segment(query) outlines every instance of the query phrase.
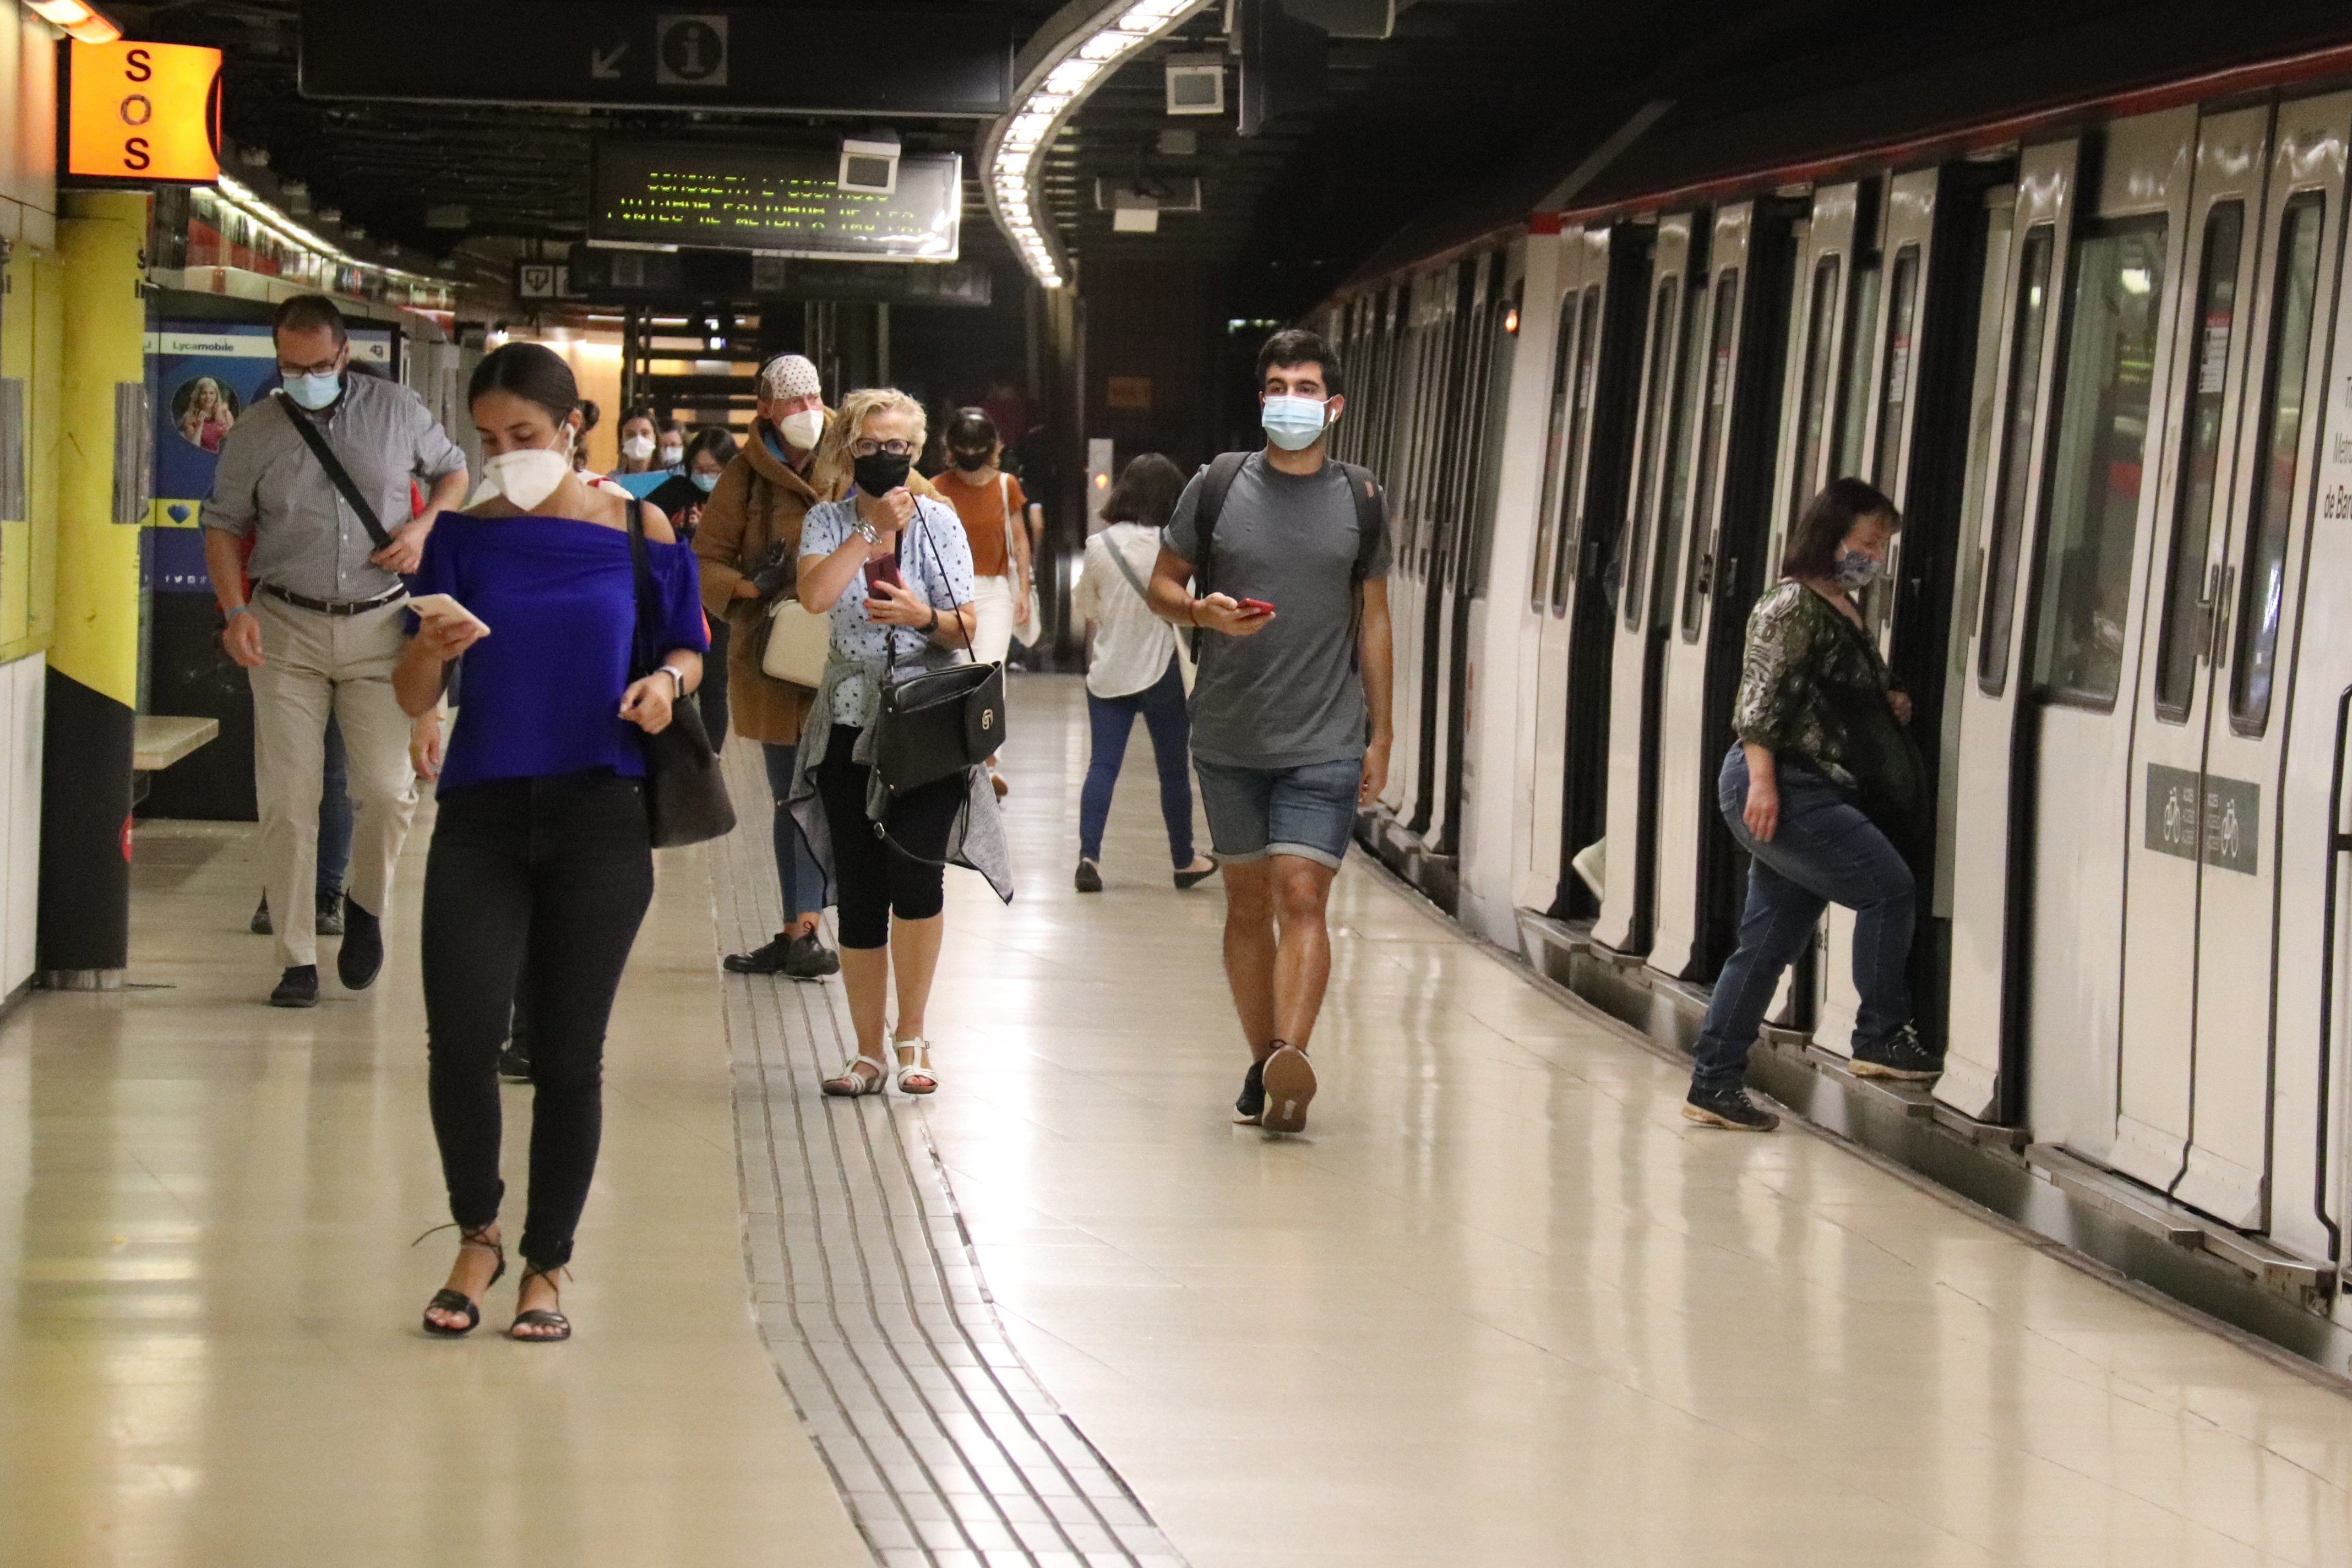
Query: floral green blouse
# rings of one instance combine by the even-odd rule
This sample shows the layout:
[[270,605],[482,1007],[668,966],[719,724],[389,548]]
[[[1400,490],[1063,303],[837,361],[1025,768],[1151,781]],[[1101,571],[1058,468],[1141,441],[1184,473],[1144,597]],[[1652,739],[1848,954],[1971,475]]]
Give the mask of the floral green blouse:
[[1853,724],[1843,716],[1857,710],[1856,697],[1864,697],[1883,713],[1892,678],[1874,644],[1822,596],[1796,581],[1783,580],[1757,603],[1749,617],[1741,679],[1732,715],[1738,742],[1762,746],[1779,757],[1798,759],[1841,784],[1857,788],[1858,774],[1874,774],[1888,760],[1863,753],[1888,745],[1892,723]]

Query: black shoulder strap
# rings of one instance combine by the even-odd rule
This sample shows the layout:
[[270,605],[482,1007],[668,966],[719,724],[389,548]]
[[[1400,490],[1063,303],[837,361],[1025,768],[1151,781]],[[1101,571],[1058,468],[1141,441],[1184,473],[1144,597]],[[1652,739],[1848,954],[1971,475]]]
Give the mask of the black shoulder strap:
[[1387,530],[1386,504],[1376,478],[1368,468],[1353,464],[1339,465],[1347,476],[1355,500],[1360,534],[1354,571],[1355,580],[1360,584],[1370,574],[1370,566]]
[[634,668],[637,675],[652,673],[652,666],[660,660],[653,647],[657,637],[648,624],[649,611],[658,612],[658,596],[654,582],[643,519],[644,501],[634,498],[627,504],[626,512],[634,579],[635,626],[633,637]]
[[1245,452],[1226,452],[1214,458],[1205,471],[1195,516],[1198,558],[1193,563],[1197,586],[1202,597],[1213,591],[1211,584],[1213,536],[1220,513],[1234,483],[1250,454]]
[[320,464],[341,496],[352,509],[379,551],[389,547],[393,541],[375,513],[322,435],[298,405],[280,388],[271,394]]

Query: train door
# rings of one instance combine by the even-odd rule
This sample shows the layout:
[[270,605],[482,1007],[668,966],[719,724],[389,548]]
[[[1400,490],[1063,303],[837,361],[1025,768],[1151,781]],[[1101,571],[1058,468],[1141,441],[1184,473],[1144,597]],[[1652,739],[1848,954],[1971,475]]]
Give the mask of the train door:
[[[1588,369],[1598,334],[1598,289],[1591,324],[1584,321],[1585,231],[1570,227],[1555,243],[1556,267],[1549,289],[1556,303],[1545,388],[1543,469],[1538,496],[1536,538],[1524,596],[1520,643],[1522,719],[1515,796],[1525,825],[1515,839],[1520,850],[1512,895],[1517,908],[1549,910],[1559,896],[1567,730],[1570,629],[1566,611],[1567,561],[1575,519],[1575,475],[1582,465],[1591,390]],[[1528,275],[1531,291],[1542,279],[1532,255]],[[1530,326],[1541,319],[1531,307],[1527,315]]]
[[1502,424],[1497,370],[1507,389],[1512,337],[1504,331],[1509,306],[1509,252],[1500,249],[1463,262],[1469,296],[1460,343],[1460,367],[1454,392],[1454,426],[1447,443],[1453,472],[1444,577],[1445,639],[1440,690],[1443,706],[1429,844],[1438,855],[1459,857],[1466,793],[1472,702],[1471,657],[1482,603],[1494,505],[1493,437]]
[[1771,208],[1744,202],[1717,211],[1710,244],[1704,351],[1694,363],[1693,450],[1687,534],[1675,559],[1660,553],[1660,584],[1675,584],[1670,595],[1661,753],[1656,932],[1649,958],[1653,966],[1683,978],[1709,981],[1728,953],[1737,921],[1738,853],[1716,808],[1714,782],[1729,734],[1746,612],[1756,595],[1768,537],[1769,493],[1789,309],[1788,218]]
[[1393,749],[1390,786],[1381,798],[1400,826],[1410,822],[1423,762],[1420,742],[1427,691],[1423,674],[1427,541],[1433,527],[1429,479],[1430,444],[1422,438],[1423,424],[1437,399],[1430,390],[1433,360],[1441,344],[1445,307],[1441,272],[1412,279],[1401,310],[1406,325],[1391,396],[1395,515],[1398,528],[1391,586],[1396,694],[1395,725],[1398,740]]
[[1678,474],[1674,455],[1684,447],[1686,369],[1699,307],[1705,299],[1705,231],[1697,216],[1684,213],[1665,216],[1658,223],[1642,374],[1635,458],[1617,574],[1618,610],[1612,658],[1608,760],[1607,851],[1610,866],[1594,938],[1605,946],[1630,953],[1647,952],[1653,935],[1660,699],[1664,660],[1664,609],[1654,586],[1653,555],[1672,562],[1679,539],[1686,463]]
[[1945,1071],[1936,1084],[1936,1097],[1972,1118],[2007,1120],[2021,1107],[2023,908],[2013,904],[2027,885],[2022,850],[2031,841],[2020,805],[2031,802],[2032,752],[2019,711],[2020,679],[2011,654],[2021,637],[2032,562],[2027,548],[2045,477],[2044,443],[2060,322],[2056,304],[2076,209],[2079,143],[2071,140],[2028,148],[2021,153],[2007,254],[1991,259],[2003,272],[2006,317],[1998,349],[1996,450],[1985,478],[1989,490],[1978,547],[1976,606],[1958,613],[1969,625],[1972,654],[1960,694],[1960,738],[1952,802],[1952,959]]
[[[2232,278],[2249,343],[2233,364],[2224,346],[2224,392],[2243,397],[2225,428],[2238,449],[2226,479],[2227,528],[2196,527],[2200,498],[2189,493],[2144,643],[2155,672],[2139,723],[2172,744],[2133,772],[2141,820],[2131,842],[2135,870],[2159,856],[2189,871],[2190,889],[2127,907],[2127,933],[2144,912],[2162,935],[2189,929],[2189,1040],[2168,1019],[2150,1067],[2187,1066],[2181,1146],[2162,1179],[2178,1198],[2237,1226],[2267,1226],[2280,854],[2278,816],[2326,378],[2326,342],[2341,227],[2346,125],[2352,95],[2339,94],[2281,106],[2268,160],[2268,187],[2238,188],[2245,227],[2259,215],[2260,243]],[[2158,1114],[2174,1103],[2166,1080],[2141,1074],[2142,1032],[2127,1015],[2120,1089],[2147,1088]],[[2175,384],[2202,388],[2206,341],[2179,360],[2190,372]],[[2120,1092],[2116,1162],[2121,1166],[2131,1099]],[[2227,248],[2231,216],[2216,205],[2224,233],[2207,232],[2208,249]],[[2237,133],[2260,154],[2263,110]],[[2193,493],[2197,458],[2188,455],[2175,469]],[[2217,311],[2207,308],[2189,325],[2210,334]],[[2201,756],[2174,748],[2202,729]],[[2137,973],[2127,969],[2127,1006],[2137,1006]],[[2203,427],[2192,408],[2189,431],[2193,452]]]

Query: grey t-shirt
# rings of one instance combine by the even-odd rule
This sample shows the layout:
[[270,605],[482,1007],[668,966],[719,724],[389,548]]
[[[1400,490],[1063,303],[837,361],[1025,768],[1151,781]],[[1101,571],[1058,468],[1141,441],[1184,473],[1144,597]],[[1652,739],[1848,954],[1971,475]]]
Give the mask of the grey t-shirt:
[[[1354,570],[1360,545],[1358,510],[1344,469],[1329,461],[1312,476],[1294,476],[1273,469],[1261,452],[1246,458],[1226,496],[1212,541],[1213,591],[1271,603],[1276,612],[1270,625],[1245,638],[1204,632],[1192,711],[1193,752],[1211,763],[1267,769],[1305,766],[1362,754],[1368,735],[1366,703],[1354,657],[1356,613]],[[1181,497],[1166,533],[1166,547],[1189,563],[1201,564],[1197,517],[1202,477],[1196,474]],[[1384,578],[1391,567],[1391,542],[1384,523],[1367,575]]]

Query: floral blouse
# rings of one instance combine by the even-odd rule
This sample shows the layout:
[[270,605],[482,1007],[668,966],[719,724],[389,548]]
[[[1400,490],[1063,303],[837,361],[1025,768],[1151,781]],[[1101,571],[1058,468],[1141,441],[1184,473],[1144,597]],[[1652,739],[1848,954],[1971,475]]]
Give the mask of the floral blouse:
[[1841,784],[1856,787],[1857,771],[1872,772],[1874,759],[1860,757],[1857,747],[1884,745],[1892,726],[1864,726],[1858,735],[1841,719],[1838,697],[1862,691],[1881,706],[1893,680],[1874,644],[1822,595],[1793,580],[1780,582],[1756,605],[1749,617],[1741,679],[1732,715],[1738,741],[1764,747],[1779,757],[1797,759]]

